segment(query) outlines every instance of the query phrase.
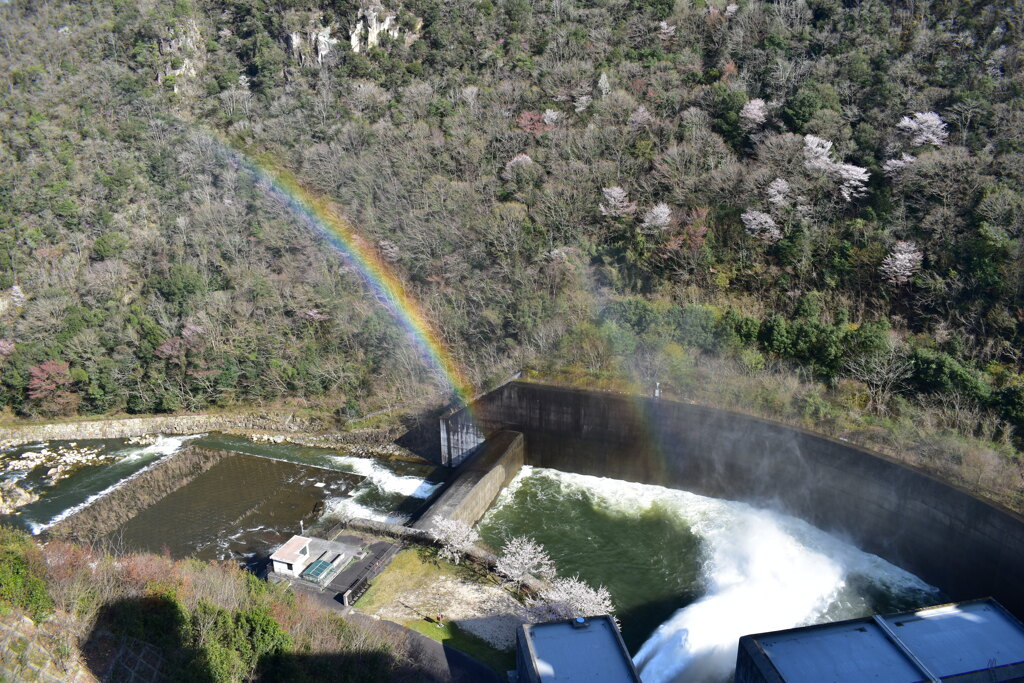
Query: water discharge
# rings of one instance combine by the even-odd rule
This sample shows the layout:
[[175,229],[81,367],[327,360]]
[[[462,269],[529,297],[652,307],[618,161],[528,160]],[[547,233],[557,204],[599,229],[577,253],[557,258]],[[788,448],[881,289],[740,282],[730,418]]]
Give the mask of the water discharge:
[[529,534],[545,545],[563,574],[579,574],[589,582],[607,586],[616,604],[625,639],[645,683],[669,681],[728,681],[735,663],[737,641],[741,635],[933,604],[941,599],[936,591],[913,575],[837,539],[799,519],[735,502],[713,499],[678,490],[526,467],[479,525],[483,539],[497,548],[508,535]]
[[430,497],[442,483],[411,474],[402,475],[377,461],[353,456],[338,455],[330,457],[336,467],[343,471],[352,472],[366,478],[351,493],[350,497],[330,499],[327,504],[329,513],[400,524],[408,520],[412,511],[411,506],[401,502],[411,500],[422,501]]

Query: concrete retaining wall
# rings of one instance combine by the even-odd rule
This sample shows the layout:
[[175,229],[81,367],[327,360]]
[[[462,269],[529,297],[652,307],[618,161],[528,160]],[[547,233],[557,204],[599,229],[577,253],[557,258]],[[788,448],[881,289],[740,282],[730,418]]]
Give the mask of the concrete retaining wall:
[[510,383],[474,403],[475,420],[485,434],[511,429],[524,433],[527,464],[678,488],[706,495],[749,502],[798,516],[910,571],[942,589],[954,601],[992,595],[1019,617],[1024,615],[1024,519],[924,474],[839,441],[752,417],[672,401],[565,389],[527,383]]
[[81,543],[89,543],[97,541],[107,534],[117,529],[140,512],[186,484],[224,458],[236,454],[232,452],[194,447],[186,447],[176,453],[139,472],[117,488],[47,530],[47,535],[65,538]]
[[453,480],[425,514],[415,525],[419,529],[430,530],[437,519],[442,518],[462,521],[472,526],[481,518],[501,491],[516,475],[524,464],[524,440],[522,434],[508,431],[498,431],[454,473]]
[[0,447],[11,447],[27,443],[56,440],[75,440],[117,438],[125,438],[159,433],[168,434],[191,434],[228,429],[298,431],[318,429],[322,426],[318,420],[305,418],[288,413],[211,415],[206,414],[190,415],[138,417],[4,427],[0,427]]

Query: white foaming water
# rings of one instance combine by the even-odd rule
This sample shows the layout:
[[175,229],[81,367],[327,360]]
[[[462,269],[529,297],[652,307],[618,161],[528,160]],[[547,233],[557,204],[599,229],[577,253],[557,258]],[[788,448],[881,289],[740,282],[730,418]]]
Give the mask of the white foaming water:
[[338,514],[352,518],[359,518],[399,525],[405,524],[409,519],[408,515],[376,509],[362,504],[351,498],[332,498],[327,500],[325,506],[327,515]]
[[440,483],[427,482],[423,478],[414,476],[405,476],[396,474],[372,459],[340,455],[331,457],[335,462],[348,468],[354,473],[365,477],[381,491],[419,498],[427,498],[439,487]]
[[167,437],[159,435],[154,443],[146,446],[126,449],[128,453],[117,462],[131,462],[154,454],[162,457],[106,488],[90,496],[82,502],[59,513],[44,524],[33,522],[29,523],[32,535],[36,535],[60,522],[92,504],[97,500],[118,489],[158,464],[167,457],[175,453],[188,441],[203,436],[199,434],[179,437]]
[[936,591],[922,580],[876,556],[864,552],[799,519],[739,503],[704,497],[683,491],[602,478],[525,467],[499,498],[496,508],[513,500],[513,495],[528,476],[545,476],[558,482],[563,496],[590,494],[607,510],[634,517],[656,503],[680,518],[702,542],[704,552],[701,571],[706,593],[697,601],[679,610],[651,635],[633,659],[644,683],[728,680],[735,665],[738,639],[743,635],[800,626],[823,621],[863,616],[867,610],[866,602],[847,587],[847,577],[857,575],[890,594]]
[[141,459],[153,454],[164,455],[170,455],[178,451],[185,442],[205,435],[197,433],[196,435],[180,436],[173,436],[157,435],[154,443],[137,448],[131,448],[129,453],[120,460],[124,462],[129,462]]

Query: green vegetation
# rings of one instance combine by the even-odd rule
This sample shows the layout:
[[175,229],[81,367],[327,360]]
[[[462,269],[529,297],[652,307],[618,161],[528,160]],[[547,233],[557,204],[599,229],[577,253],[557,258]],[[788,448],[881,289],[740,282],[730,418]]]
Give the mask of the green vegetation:
[[24,534],[5,526],[0,526],[0,609],[18,608],[24,610],[36,621],[43,619],[52,611],[53,603],[47,594],[44,578],[45,566],[43,557],[35,543]]
[[37,621],[48,617],[57,624],[63,656],[82,649],[92,671],[104,671],[116,649],[102,646],[103,638],[126,636],[156,647],[163,661],[156,663],[170,680],[225,682],[263,679],[370,681],[389,681],[393,671],[406,665],[402,647],[384,633],[371,632],[344,622],[338,614],[318,606],[315,601],[266,583],[228,563],[205,563],[144,554],[114,554],[53,540],[41,548],[23,532],[0,526],[0,608],[23,610]]
[[[346,418],[438,395],[436,377],[356,272],[239,161],[237,150],[282,167],[341,211],[408,288],[476,387],[485,387],[521,367],[648,390],[655,380],[674,385],[677,395],[727,406],[737,386],[764,385],[741,409],[775,414],[848,437],[862,436],[921,465],[1023,510],[1019,434],[1024,425],[1024,174],[1024,78],[1021,25],[997,3],[776,2],[565,2],[394,0],[400,34],[353,53],[346,38],[359,4],[296,0],[200,0],[143,5],[114,1],[38,3],[0,2],[0,19],[19,45],[0,56],[5,119],[0,144],[0,407],[22,417],[175,411],[285,402]],[[716,398],[686,379],[711,367],[732,373]],[[324,27],[341,41],[318,53],[314,32]],[[986,476],[976,476],[962,445],[984,456]]]

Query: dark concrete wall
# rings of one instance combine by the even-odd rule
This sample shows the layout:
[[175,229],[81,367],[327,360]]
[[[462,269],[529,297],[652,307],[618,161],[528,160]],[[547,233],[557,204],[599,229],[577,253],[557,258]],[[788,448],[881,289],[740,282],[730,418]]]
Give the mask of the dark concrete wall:
[[749,502],[798,516],[908,570],[942,589],[954,601],[992,595],[1018,616],[1024,615],[1024,519],[926,475],[845,443],[756,418],[672,401],[572,390],[519,382],[508,384],[479,399],[472,408],[477,423],[486,434],[509,428],[525,434],[527,464],[678,488],[706,495]]
[[472,526],[481,518],[501,491],[516,475],[524,464],[524,440],[521,434],[508,431],[498,431],[456,471],[450,484],[415,526],[419,529],[430,530],[435,520],[442,518],[462,521]]

